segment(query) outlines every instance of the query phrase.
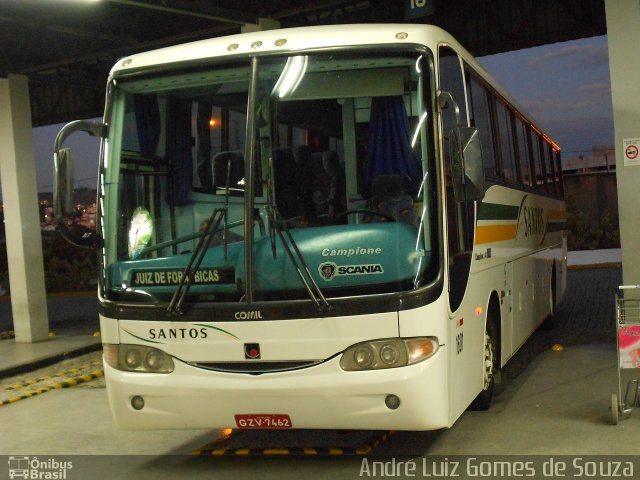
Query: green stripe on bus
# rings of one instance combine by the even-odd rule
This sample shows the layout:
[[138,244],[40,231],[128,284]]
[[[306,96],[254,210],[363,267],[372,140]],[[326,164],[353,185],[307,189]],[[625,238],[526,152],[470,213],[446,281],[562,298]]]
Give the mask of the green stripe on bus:
[[519,207],[510,205],[487,203],[482,203],[479,210],[478,216],[478,220],[518,220]]

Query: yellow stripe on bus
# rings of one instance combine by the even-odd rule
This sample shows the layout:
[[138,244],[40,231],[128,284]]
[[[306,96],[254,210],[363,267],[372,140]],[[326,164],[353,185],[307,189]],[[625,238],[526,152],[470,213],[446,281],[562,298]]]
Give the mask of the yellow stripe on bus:
[[477,226],[476,231],[476,244],[482,244],[514,239],[516,235],[517,224],[513,224],[481,226]]

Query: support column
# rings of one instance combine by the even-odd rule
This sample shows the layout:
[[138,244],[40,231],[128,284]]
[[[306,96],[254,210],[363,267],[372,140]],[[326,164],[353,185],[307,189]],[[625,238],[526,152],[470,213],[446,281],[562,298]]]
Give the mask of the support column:
[[636,51],[640,43],[640,2],[636,0],[605,0],[611,82],[615,136],[615,148],[619,213],[623,268],[623,283],[628,284],[640,284],[640,206],[638,191],[640,184],[640,163],[625,161],[625,140],[640,139],[640,62]]
[[267,18],[259,18],[257,24],[245,24],[241,26],[241,33],[247,33],[259,31],[272,30],[280,28],[280,23],[279,21]]
[[34,342],[48,339],[49,328],[43,265],[42,242],[38,204],[35,164],[28,83],[27,77],[19,75],[10,75],[5,79],[0,77],[0,177],[4,207],[6,244],[7,250],[12,311],[16,342]]

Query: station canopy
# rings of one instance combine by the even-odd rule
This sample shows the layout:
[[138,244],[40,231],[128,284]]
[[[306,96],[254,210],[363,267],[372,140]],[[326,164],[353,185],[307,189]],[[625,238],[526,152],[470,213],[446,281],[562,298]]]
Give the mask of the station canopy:
[[0,78],[12,73],[29,76],[34,126],[53,124],[75,119],[101,117],[104,106],[104,93],[108,72],[117,59],[138,52],[186,42],[238,33],[244,24],[256,24],[261,17],[279,21],[282,27],[354,23],[428,23],[440,26],[451,33],[475,56],[479,56],[604,34],[606,30],[604,0],[317,0],[305,2],[298,0],[101,0],[2,0],[0,4]]

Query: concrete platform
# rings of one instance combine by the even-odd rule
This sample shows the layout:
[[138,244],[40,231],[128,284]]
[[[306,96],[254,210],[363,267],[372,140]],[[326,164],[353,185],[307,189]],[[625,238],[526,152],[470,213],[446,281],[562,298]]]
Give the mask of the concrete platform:
[[13,323],[10,298],[6,296],[0,297],[0,331],[3,337],[0,341],[0,378],[37,369],[64,359],[99,349],[101,342],[100,337],[93,334],[99,333],[98,305],[96,296],[94,292],[84,292],[80,293],[60,294],[50,295],[47,300],[48,305],[50,338],[41,342],[29,343],[16,342],[12,337]]
[[84,334],[69,334],[62,332],[42,342],[30,343],[19,343],[12,339],[7,339],[0,341],[0,379],[41,368],[58,362],[65,359],[101,349],[101,340],[99,336]]

